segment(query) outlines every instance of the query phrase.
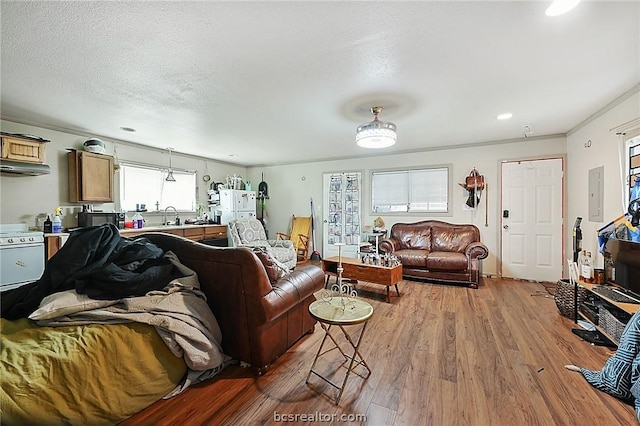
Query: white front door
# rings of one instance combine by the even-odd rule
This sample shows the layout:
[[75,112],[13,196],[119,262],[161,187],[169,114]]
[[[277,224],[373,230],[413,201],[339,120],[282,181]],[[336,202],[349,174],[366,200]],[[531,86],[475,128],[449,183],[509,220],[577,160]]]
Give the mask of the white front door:
[[563,214],[562,199],[563,177],[563,160],[558,158],[539,160],[526,160],[502,163],[502,263],[502,277],[554,282],[562,277],[563,253]]

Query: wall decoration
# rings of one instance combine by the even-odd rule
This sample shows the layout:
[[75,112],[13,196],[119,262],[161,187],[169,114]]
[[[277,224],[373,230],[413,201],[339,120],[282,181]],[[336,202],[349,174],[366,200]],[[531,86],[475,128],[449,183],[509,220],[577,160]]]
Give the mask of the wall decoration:
[[468,191],[468,198],[465,204],[470,208],[475,209],[479,205],[482,193],[485,188],[485,183],[484,176],[480,174],[476,168],[474,167],[466,178],[464,183],[460,183],[459,185]]

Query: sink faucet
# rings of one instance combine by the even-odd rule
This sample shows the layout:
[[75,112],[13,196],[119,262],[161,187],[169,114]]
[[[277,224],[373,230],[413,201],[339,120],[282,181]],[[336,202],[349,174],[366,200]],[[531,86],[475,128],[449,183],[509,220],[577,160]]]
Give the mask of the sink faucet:
[[167,220],[167,211],[172,208],[175,214],[175,224],[177,225],[181,224],[179,222],[179,218],[178,213],[175,207],[171,206],[167,206],[164,211],[164,214],[163,225],[169,225],[169,223]]

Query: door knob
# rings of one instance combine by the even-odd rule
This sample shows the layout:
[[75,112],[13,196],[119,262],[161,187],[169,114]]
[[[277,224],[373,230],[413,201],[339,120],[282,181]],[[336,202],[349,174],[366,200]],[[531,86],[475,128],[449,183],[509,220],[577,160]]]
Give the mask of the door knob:
[[503,224],[503,228],[506,229],[504,230],[509,229],[509,226],[505,224],[504,226]]

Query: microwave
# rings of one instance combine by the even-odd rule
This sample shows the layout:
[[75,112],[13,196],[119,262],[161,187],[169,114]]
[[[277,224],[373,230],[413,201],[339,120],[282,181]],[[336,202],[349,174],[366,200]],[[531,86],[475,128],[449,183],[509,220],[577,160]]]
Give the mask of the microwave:
[[125,213],[105,212],[78,212],[78,227],[84,227],[97,226],[105,224],[112,224],[119,229],[125,229]]

